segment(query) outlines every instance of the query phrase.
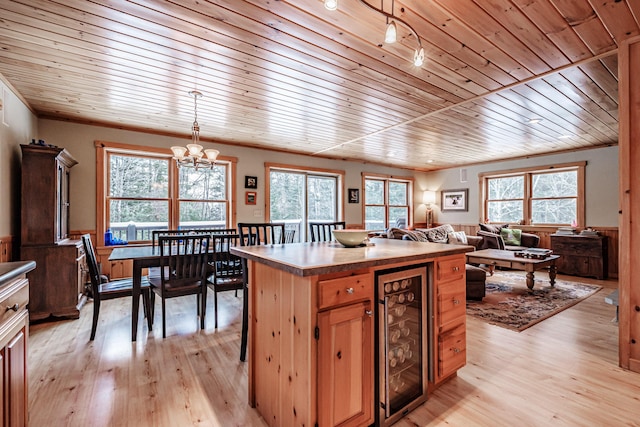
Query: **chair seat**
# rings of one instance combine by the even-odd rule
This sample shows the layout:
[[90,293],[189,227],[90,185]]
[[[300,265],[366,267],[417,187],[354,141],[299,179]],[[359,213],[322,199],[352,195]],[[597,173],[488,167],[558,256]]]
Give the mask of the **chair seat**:
[[[99,284],[99,291],[103,299],[111,297],[131,295],[133,286],[133,279],[121,279],[113,281]],[[146,277],[142,277],[141,289],[148,289],[150,285]]]

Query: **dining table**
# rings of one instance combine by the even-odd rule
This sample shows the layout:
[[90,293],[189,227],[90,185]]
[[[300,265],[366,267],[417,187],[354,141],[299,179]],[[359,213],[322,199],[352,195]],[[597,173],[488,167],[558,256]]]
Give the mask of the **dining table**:
[[[161,267],[161,259],[160,250],[157,245],[132,245],[130,246],[119,246],[114,248],[109,257],[109,261],[115,261],[132,260],[133,264],[132,271],[132,341],[136,341],[141,291],[142,275],[143,268]],[[210,247],[209,254],[209,263],[213,262],[216,252],[213,247]]]
[[161,266],[161,259],[159,247],[150,245],[137,245],[133,246],[122,246],[114,248],[109,257],[109,261],[133,260],[132,277],[132,341],[136,341],[141,290],[142,276],[142,271],[144,268],[157,267]]

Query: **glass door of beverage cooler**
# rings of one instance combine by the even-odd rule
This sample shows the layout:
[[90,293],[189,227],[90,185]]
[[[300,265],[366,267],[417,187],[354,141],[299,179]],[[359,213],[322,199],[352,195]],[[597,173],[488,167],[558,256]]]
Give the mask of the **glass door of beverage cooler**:
[[429,365],[428,348],[429,344],[428,323],[428,291],[427,280],[430,267],[426,265],[421,267],[381,274],[377,276],[378,306],[378,390],[380,407],[378,425],[389,425],[426,400]]

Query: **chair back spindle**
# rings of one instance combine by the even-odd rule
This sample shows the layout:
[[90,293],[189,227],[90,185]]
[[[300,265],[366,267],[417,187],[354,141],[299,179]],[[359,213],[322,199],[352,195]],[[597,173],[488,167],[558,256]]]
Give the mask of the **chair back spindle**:
[[309,222],[310,232],[310,236],[311,242],[324,242],[333,240],[332,230],[337,229],[345,229],[347,224],[343,221],[338,221],[336,222]]

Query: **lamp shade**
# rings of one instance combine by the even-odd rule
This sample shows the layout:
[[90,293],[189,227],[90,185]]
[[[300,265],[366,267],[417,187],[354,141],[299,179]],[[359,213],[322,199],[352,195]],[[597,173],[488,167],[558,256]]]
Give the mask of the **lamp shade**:
[[325,8],[332,11],[336,10],[338,7],[338,0],[325,0],[324,3]]
[[172,146],[171,149],[176,159],[183,159],[187,151],[188,150],[184,147],[180,146]]
[[423,203],[427,205],[435,204],[436,202],[436,193],[437,192],[428,190],[423,192]]
[[397,38],[397,29],[395,21],[391,21],[387,26],[387,28],[385,34],[385,43],[392,44],[390,43],[395,43]]

